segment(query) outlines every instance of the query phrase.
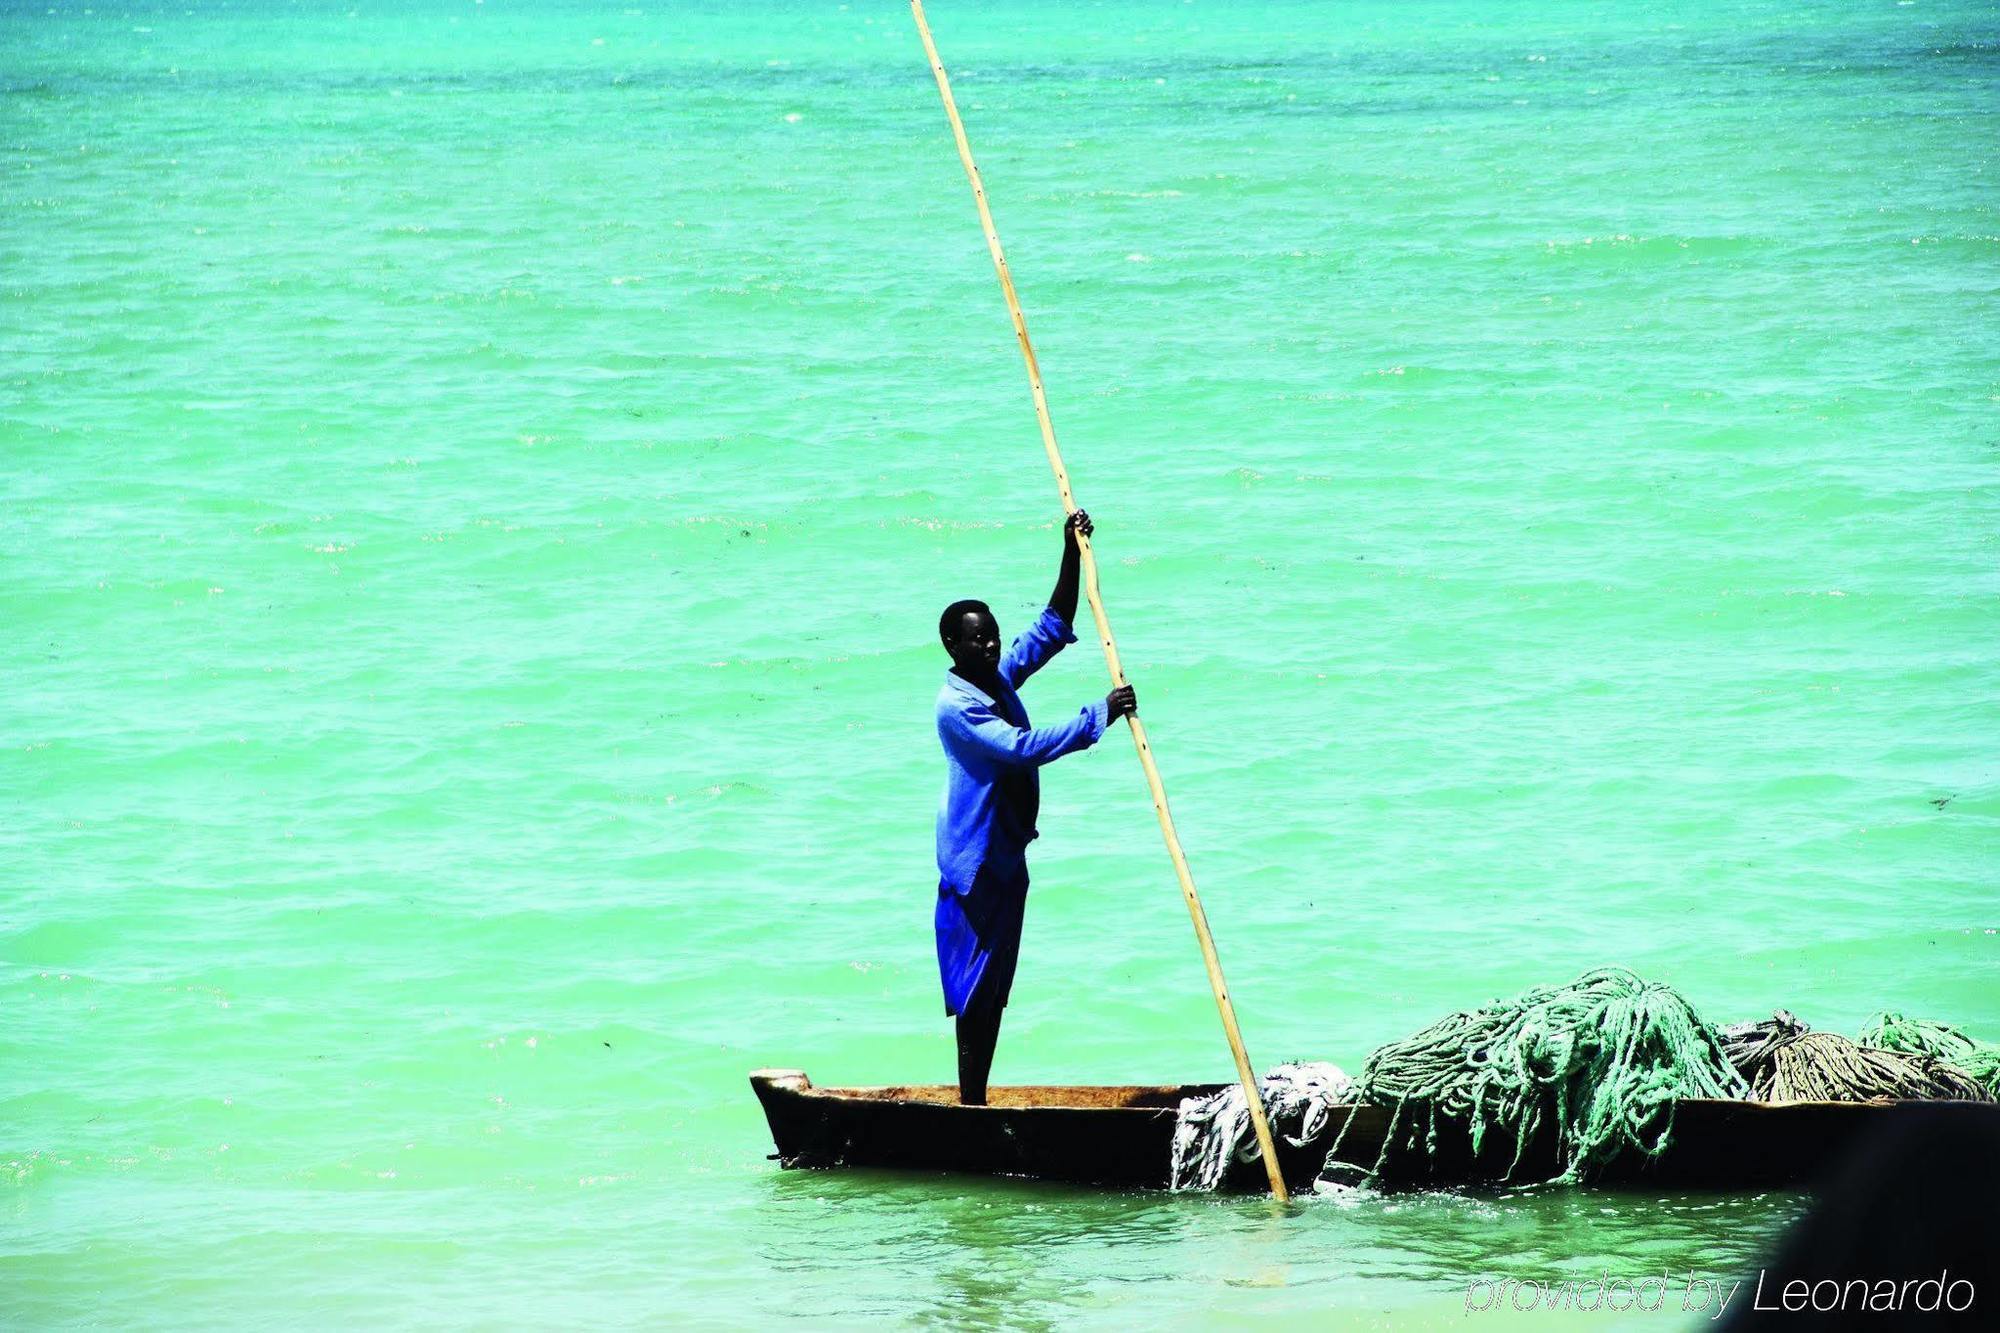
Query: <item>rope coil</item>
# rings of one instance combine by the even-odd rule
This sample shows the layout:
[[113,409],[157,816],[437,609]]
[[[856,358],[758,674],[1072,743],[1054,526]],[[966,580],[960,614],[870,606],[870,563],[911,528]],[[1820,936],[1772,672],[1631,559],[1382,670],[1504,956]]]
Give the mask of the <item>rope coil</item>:
[[1714,1032],[1676,991],[1618,967],[1589,971],[1567,985],[1532,989],[1515,998],[1450,1016],[1402,1041],[1382,1046],[1369,1057],[1357,1086],[1363,1100],[1393,1108],[1390,1128],[1373,1173],[1426,1170],[1438,1154],[1440,1122],[1465,1126],[1475,1155],[1494,1131],[1513,1135],[1513,1155],[1502,1178],[1512,1179],[1537,1132],[1554,1127],[1559,1182],[1585,1181],[1623,1150],[1656,1157],[1670,1142],[1675,1101],[1690,1097],[1742,1097],[1745,1088]]
[[1836,1033],[1809,1031],[1799,1024],[1793,1029],[1767,1031],[1760,1042],[1741,1047],[1737,1067],[1755,1099],[1769,1101],[1832,1101],[1847,1102],[1914,1099],[1994,1100],[1992,1094],[1967,1072],[1933,1055],[1899,1052],[1857,1043]]
[[1979,1040],[1950,1025],[1930,1020],[1908,1018],[1898,1013],[1879,1013],[1864,1026],[1858,1036],[1862,1044],[1901,1053],[1931,1056],[1949,1063],[1972,1077],[1996,1100],[2000,1100],[2000,1045]]

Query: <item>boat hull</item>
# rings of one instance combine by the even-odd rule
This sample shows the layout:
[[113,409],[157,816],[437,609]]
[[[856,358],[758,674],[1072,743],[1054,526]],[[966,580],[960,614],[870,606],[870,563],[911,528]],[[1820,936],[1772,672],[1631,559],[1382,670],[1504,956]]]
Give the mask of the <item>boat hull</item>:
[[[760,1070],[749,1076],[771,1129],[778,1162],[789,1168],[865,1167],[1009,1176],[1122,1188],[1167,1188],[1177,1108],[1183,1098],[1210,1094],[1225,1085],[995,1087],[986,1106],[962,1106],[949,1084],[817,1089],[801,1070]],[[1669,1147],[1659,1156],[1612,1163],[1598,1183],[1675,1188],[1728,1190],[1807,1186],[1857,1140],[1896,1113],[1896,1104],[1690,1100],[1679,1103]],[[1555,1172],[1555,1144],[1549,1132],[1530,1142],[1517,1164],[1512,1138],[1493,1134],[1476,1151],[1462,1128],[1444,1125],[1419,1183],[1462,1184],[1547,1178]],[[1374,1165],[1390,1124],[1386,1108],[1360,1105],[1335,1109],[1323,1130],[1303,1144],[1279,1143],[1279,1160],[1288,1184],[1304,1189],[1321,1176],[1338,1136],[1338,1161],[1364,1168]],[[1955,1101],[1926,1104],[1999,1127],[2000,1106]],[[1237,1162],[1223,1183],[1226,1189],[1263,1189],[1262,1167]]]

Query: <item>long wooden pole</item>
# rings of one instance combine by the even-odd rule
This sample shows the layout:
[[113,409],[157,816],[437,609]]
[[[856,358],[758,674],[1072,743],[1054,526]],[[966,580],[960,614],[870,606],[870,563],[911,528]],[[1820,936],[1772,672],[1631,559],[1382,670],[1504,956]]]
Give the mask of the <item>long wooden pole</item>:
[[[1199,942],[1206,969],[1245,1096],[1273,1195],[1281,1202],[1288,1198],[1267,1118],[1237,1022],[1209,927],[1183,852],[1143,725],[1135,712],[1127,718],[1166,844]],[[1038,366],[1015,289],[974,159],[920,0],[911,0],[912,13],[935,77],[959,155],[973,192],[982,227],[1023,355],[1045,447],[1066,514],[1076,510],[1066,468],[1060,454]],[[1123,687],[1127,681],[1100,596],[1095,562],[1088,537],[1077,533],[1086,592],[1114,685]]]

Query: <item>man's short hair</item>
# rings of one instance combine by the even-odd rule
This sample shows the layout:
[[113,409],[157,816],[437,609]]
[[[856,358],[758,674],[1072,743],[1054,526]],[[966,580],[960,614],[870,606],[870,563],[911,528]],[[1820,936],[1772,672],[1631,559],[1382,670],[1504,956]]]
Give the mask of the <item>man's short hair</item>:
[[965,614],[977,612],[991,615],[990,608],[982,601],[975,599],[962,599],[952,603],[942,612],[939,622],[939,634],[942,642],[949,642],[955,635]]

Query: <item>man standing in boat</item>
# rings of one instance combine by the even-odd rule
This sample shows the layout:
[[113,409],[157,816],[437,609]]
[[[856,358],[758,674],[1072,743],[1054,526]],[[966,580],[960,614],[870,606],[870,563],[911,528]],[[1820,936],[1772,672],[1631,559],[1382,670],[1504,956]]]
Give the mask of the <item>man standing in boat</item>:
[[1134,689],[1124,685],[1053,727],[1032,728],[1016,689],[1075,637],[1073,630],[1080,570],[1079,534],[1088,537],[1094,529],[1086,512],[1079,510],[1068,516],[1060,572],[1046,609],[1002,654],[998,626],[986,603],[964,599],[947,606],[939,621],[940,638],[953,663],[937,699],[936,720],[947,763],[947,780],[936,826],[940,879],[934,925],[947,1014],[955,1016],[961,1103],[984,1104],[997,1035],[1016,966],[1028,881],[1025,848],[1037,835],[1040,765],[1094,744],[1109,724],[1137,709]]

